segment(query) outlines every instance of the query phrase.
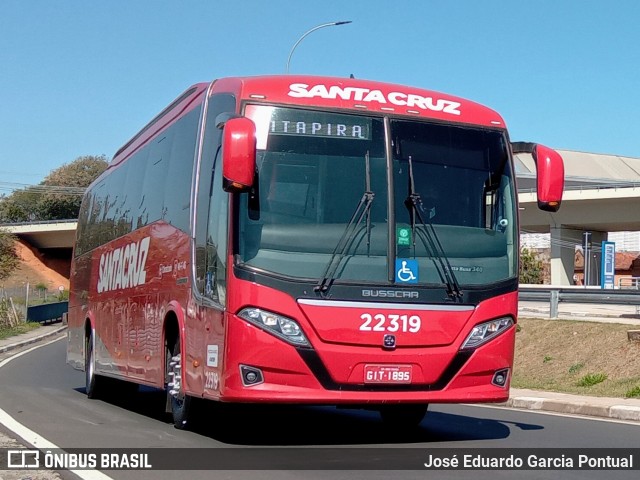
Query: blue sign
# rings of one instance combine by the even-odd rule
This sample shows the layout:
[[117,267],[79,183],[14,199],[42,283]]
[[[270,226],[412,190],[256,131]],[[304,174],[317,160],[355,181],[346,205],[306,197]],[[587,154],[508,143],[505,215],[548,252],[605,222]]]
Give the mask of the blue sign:
[[395,267],[396,275],[396,282],[401,283],[418,283],[419,271],[418,261],[414,259],[396,259]]
[[615,242],[609,242],[603,241],[602,243],[601,288],[606,289],[613,289],[615,282]]

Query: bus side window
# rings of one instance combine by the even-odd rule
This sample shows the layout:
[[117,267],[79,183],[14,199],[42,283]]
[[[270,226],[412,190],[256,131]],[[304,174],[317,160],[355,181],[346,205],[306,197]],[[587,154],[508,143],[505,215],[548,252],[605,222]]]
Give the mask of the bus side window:
[[204,295],[224,305],[226,297],[226,258],[228,227],[227,222],[228,218],[228,202],[229,194],[222,189],[222,168],[219,154],[214,169],[214,175],[210,201],[207,233],[206,256],[206,271]]
[[74,258],[85,253],[91,249],[90,240],[88,234],[90,230],[88,226],[89,217],[92,210],[92,206],[94,195],[90,190],[85,193],[82,201],[80,211],[79,211],[76,235],[76,243],[74,251]]
[[197,184],[196,212],[194,229],[195,237],[195,285],[199,294],[224,305],[227,239],[228,194],[222,190],[221,177],[214,178],[214,162],[216,171],[221,175],[221,165],[215,161],[220,155],[220,151],[222,136],[222,130],[216,128],[215,119],[220,113],[236,111],[236,100],[234,96],[227,94],[220,94],[210,97],[205,122],[205,130],[202,150],[199,161],[199,176],[196,180]]
[[130,231],[132,231],[143,226],[140,216],[140,211],[142,206],[143,194],[141,187],[143,182],[146,168],[146,161],[148,157],[148,149],[143,149],[128,160],[129,166],[129,170],[125,180],[125,190],[127,194],[125,205],[126,215],[131,226]]
[[142,189],[145,194],[144,202],[146,209],[145,216],[147,217],[145,223],[149,224],[159,220],[164,219],[164,190],[160,187],[165,185],[167,174],[169,159],[169,155],[173,138],[172,132],[166,130],[153,139],[152,143],[148,146],[149,150],[149,156],[146,163],[146,167]]
[[189,232],[189,215],[192,179],[197,137],[201,108],[195,108],[170,127],[173,136],[165,180],[164,191],[163,219],[168,223],[185,232]]

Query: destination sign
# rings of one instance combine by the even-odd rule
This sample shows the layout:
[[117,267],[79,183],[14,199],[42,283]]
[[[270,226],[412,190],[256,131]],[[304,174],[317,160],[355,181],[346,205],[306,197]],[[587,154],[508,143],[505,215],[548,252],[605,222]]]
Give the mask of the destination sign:
[[245,115],[255,122],[256,128],[257,141],[256,145],[258,150],[266,150],[270,138],[283,140],[287,137],[346,140],[370,142],[375,137],[381,141],[383,132],[374,132],[374,125],[382,123],[378,119],[375,124],[373,118],[357,115],[348,115],[334,112],[254,105],[247,105]]
[[371,119],[355,116],[297,110],[277,109],[273,114],[269,126],[269,134],[274,135],[287,135],[317,137],[360,140],[371,140]]
[[369,140],[369,132],[366,125],[340,123],[334,124],[330,123],[312,122],[283,120],[281,121],[271,121],[270,134],[287,135],[297,135],[336,138],[343,138]]

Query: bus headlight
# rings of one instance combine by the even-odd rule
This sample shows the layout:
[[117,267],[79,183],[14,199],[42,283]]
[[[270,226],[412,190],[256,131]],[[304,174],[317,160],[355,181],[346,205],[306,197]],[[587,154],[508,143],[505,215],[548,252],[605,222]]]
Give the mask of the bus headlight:
[[510,327],[514,324],[512,317],[503,317],[476,325],[463,344],[460,350],[475,348],[487,342],[501,333]]
[[251,307],[252,308],[245,308],[238,313],[239,317],[276,336],[296,346],[302,346],[309,347],[310,345],[298,323],[291,319],[265,310]]

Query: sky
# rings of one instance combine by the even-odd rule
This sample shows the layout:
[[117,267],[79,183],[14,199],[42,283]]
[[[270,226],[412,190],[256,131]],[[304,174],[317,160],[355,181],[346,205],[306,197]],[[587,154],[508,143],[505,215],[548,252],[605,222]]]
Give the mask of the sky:
[[290,73],[362,78],[409,85],[467,98],[497,110],[506,121],[512,140],[540,142],[555,148],[640,158],[640,2],[633,0],[391,0],[0,0],[0,194],[42,181],[51,171],[84,155],[105,155],[109,158],[155,115],[192,84],[228,76],[284,73],[288,56],[296,41],[312,27],[332,21],[353,21],[346,25],[322,28],[305,37],[291,56]]

